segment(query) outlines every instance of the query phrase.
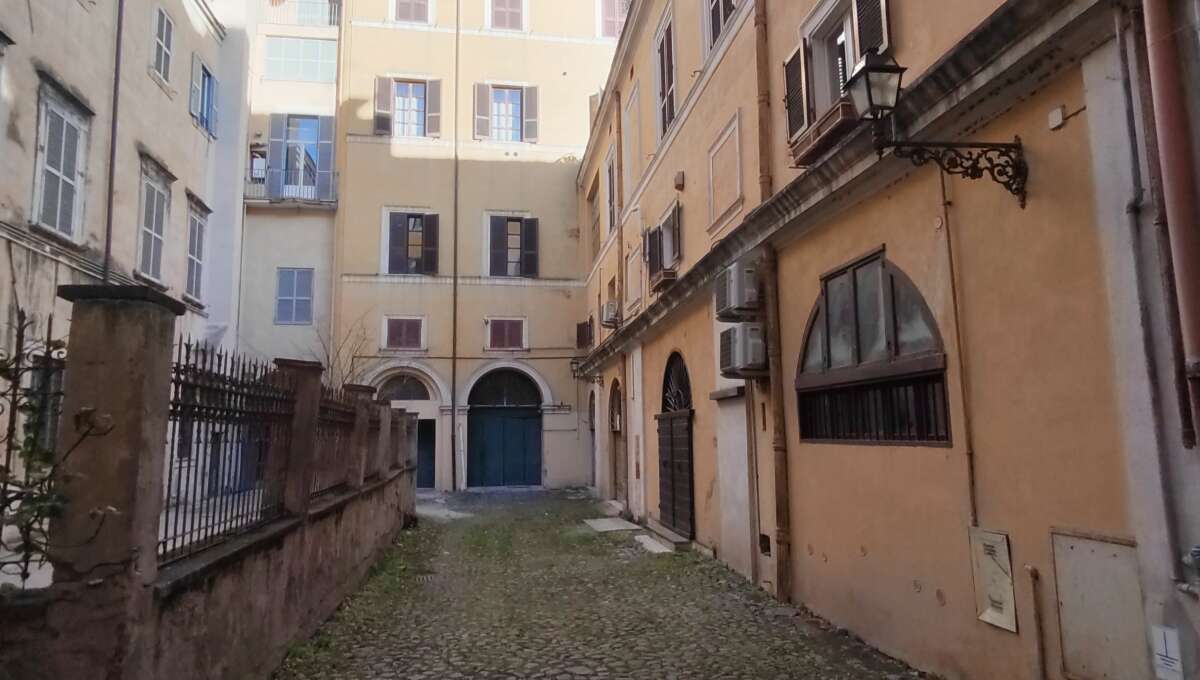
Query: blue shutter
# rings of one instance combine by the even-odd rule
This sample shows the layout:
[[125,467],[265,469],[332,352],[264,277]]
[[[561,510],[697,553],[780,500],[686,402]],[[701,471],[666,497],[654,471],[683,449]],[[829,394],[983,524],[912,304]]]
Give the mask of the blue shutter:
[[335,118],[331,116],[321,116],[319,120],[319,134],[317,150],[317,200],[322,201],[332,201],[336,199],[336,183],[334,177],[334,144]]
[[270,114],[267,166],[266,189],[268,199],[282,199],[286,165],[287,114]]

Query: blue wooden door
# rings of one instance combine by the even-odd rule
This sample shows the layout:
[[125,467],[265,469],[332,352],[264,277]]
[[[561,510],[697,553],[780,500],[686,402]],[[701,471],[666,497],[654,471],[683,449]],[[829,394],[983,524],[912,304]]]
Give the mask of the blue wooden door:
[[435,461],[436,425],[434,420],[419,420],[418,425],[417,448],[418,452],[417,469],[417,488],[435,488]]
[[541,484],[542,440],[541,409],[516,407],[472,407],[469,416],[467,476],[468,486],[479,487],[512,486],[535,486]]

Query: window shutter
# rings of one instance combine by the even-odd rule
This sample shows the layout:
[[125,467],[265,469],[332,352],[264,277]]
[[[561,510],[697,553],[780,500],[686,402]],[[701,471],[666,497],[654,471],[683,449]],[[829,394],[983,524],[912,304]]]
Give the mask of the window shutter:
[[856,30],[858,54],[860,56],[873,49],[882,54],[890,48],[890,34],[888,22],[888,0],[854,0],[854,19]]
[[436,275],[438,271],[439,231],[439,216],[435,214],[428,214],[424,216],[422,250],[422,273],[428,275]]
[[492,348],[500,348],[504,346],[505,332],[503,321],[492,319],[489,325],[489,333],[490,341],[489,346]]
[[475,84],[475,104],[474,137],[478,139],[486,139],[491,137],[491,87],[487,84]]
[[508,346],[512,348],[524,348],[524,320],[513,320],[508,323]]
[[317,176],[316,181],[317,199],[323,201],[333,201],[336,188],[334,177],[334,138],[335,118],[331,116],[321,116],[318,120],[318,127],[319,133],[317,149]]
[[389,216],[388,250],[387,257],[387,274],[404,274],[413,273],[408,271],[407,248],[408,226],[408,214],[399,212],[391,212]]
[[214,76],[211,80],[211,106],[209,128],[209,133],[216,139],[219,126],[219,99],[220,83]]
[[577,324],[577,348],[582,349],[590,347],[590,343],[589,332],[590,330],[588,322],[582,322]]
[[662,244],[662,231],[661,227],[656,227],[647,233],[647,244],[649,271],[651,278],[663,270]]
[[531,86],[524,88],[522,108],[524,120],[523,123],[523,141],[528,142],[537,142],[539,132],[538,115],[538,87]]
[[282,197],[286,165],[286,154],[287,114],[270,114],[269,137],[267,162],[266,187],[268,199],[278,199]]
[[682,235],[681,204],[676,203],[671,215],[671,231],[672,251],[666,254],[672,265],[678,265],[682,258]]
[[535,218],[525,218],[522,225],[522,249],[521,272],[524,278],[537,278],[539,269],[538,246],[538,229],[539,221]]
[[431,137],[440,137],[441,133],[441,80],[429,80],[426,85],[426,136]]
[[394,102],[393,85],[393,80],[389,77],[376,77],[375,92],[374,134],[388,136],[392,135]]
[[501,216],[491,216],[490,221],[490,276],[504,276],[507,272],[507,238],[506,218]]
[[808,91],[806,79],[806,59],[807,41],[802,41],[784,64],[785,76],[785,96],[784,100],[787,116],[789,138],[793,137],[809,125],[808,106]]
[[189,101],[189,112],[195,118],[200,119],[202,103],[203,71],[203,67],[198,55],[193,52],[192,69],[192,76]]

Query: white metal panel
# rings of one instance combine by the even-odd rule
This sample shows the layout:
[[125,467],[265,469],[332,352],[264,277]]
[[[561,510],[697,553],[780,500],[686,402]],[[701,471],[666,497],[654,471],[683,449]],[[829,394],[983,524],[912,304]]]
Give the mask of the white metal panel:
[[978,619],[1008,631],[1017,632],[1017,624],[1013,577],[1008,538],[1002,533],[973,528],[970,531],[972,562]]

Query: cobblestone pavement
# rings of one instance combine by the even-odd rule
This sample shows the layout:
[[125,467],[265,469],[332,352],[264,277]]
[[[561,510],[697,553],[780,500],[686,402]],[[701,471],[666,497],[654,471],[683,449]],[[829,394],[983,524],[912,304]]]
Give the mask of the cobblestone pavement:
[[595,503],[552,493],[524,494],[458,494],[445,507],[472,517],[440,522],[423,519],[419,529],[404,534],[363,586],[312,639],[293,648],[275,680],[510,678],[650,678],[743,678],[749,680],[774,678],[894,680],[914,678],[917,674],[846,636],[827,631],[796,610],[781,606],[718,563],[690,553],[651,556],[635,543],[630,533],[598,534],[581,524],[581,519],[600,516]]

